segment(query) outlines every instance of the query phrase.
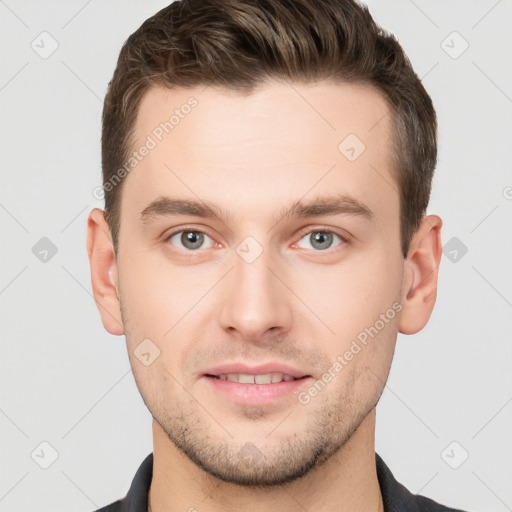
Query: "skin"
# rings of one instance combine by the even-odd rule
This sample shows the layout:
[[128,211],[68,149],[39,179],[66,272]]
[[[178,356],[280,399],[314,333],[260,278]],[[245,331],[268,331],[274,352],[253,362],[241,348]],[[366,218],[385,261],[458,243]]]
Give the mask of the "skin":
[[[441,250],[441,219],[433,214],[425,217],[413,238],[406,260],[401,254],[398,187],[391,165],[390,141],[391,119],[386,100],[375,90],[367,86],[327,83],[289,84],[270,81],[247,96],[212,87],[152,89],[143,97],[136,124],[136,148],[143,144],[148,134],[193,95],[199,103],[128,175],[122,191],[119,249],[116,258],[109,229],[100,208],[89,213],[87,243],[94,295],[105,329],[113,335],[125,335],[132,368],[140,393],[153,416],[154,464],[149,503],[153,512],[196,509],[202,511],[316,510],[327,511],[383,510],[375,463],[375,408],[388,377],[398,332],[413,334],[426,326],[435,303]],[[238,405],[209,386],[202,375],[208,367],[235,360],[252,365],[275,361],[289,364],[318,380],[361,333],[395,304],[403,307],[307,405],[299,402],[297,392],[264,406]],[[296,200],[309,201],[335,194],[351,195],[374,212],[372,221],[360,215],[341,214],[291,218],[283,215]],[[212,202],[230,214],[230,219],[203,218],[191,215],[155,216],[141,220],[141,211],[161,196]],[[337,148],[348,134],[356,134],[367,148],[355,161],[349,161]],[[140,363],[134,352],[143,339],[150,339],[161,353],[149,366]],[[239,255],[236,248],[249,235],[262,247],[262,254],[250,264]],[[204,245],[194,250],[172,235],[182,229],[205,232]],[[320,250],[311,235],[324,230],[336,233],[330,247]],[[251,465],[241,458],[247,445],[258,454]]]

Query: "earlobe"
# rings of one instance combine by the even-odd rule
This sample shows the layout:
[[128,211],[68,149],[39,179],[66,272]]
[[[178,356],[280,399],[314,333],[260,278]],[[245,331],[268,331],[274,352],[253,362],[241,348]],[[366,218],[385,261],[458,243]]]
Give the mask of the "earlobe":
[[423,219],[418,230],[412,238],[409,251],[404,268],[404,287],[402,301],[403,308],[400,316],[399,331],[404,334],[413,334],[424,328],[430,317],[434,307],[437,294],[438,271],[442,253],[441,231],[442,221],[437,215],[429,215]]
[[120,335],[124,334],[118,288],[117,265],[109,227],[102,210],[95,208],[89,214],[87,226],[87,249],[90,265],[93,294],[105,329],[113,335]]

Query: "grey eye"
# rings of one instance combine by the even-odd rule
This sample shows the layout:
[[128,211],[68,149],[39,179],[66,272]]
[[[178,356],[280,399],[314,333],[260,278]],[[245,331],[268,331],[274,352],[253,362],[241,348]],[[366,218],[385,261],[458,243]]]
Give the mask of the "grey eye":
[[[336,238],[342,242],[341,237],[334,233],[327,231],[318,230],[320,231],[314,231],[309,233],[302,238],[298,245],[304,248],[309,249],[324,250],[330,248],[333,243],[334,239]],[[302,241],[305,241],[311,245],[309,247],[305,247],[300,245]]]
[[189,231],[181,231],[176,233],[169,238],[169,240],[173,245],[177,245],[178,247],[193,251],[201,248],[207,238],[210,242],[212,241],[210,237],[199,231],[187,230]]

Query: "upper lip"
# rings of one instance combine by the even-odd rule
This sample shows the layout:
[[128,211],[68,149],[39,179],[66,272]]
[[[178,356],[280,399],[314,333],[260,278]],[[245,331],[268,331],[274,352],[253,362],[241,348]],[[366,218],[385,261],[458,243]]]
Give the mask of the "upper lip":
[[303,371],[286,364],[270,362],[268,363],[252,366],[242,363],[226,363],[210,368],[205,371],[205,375],[211,375],[218,376],[222,374],[236,374],[263,375],[273,373],[281,373],[285,375],[290,375],[295,378],[305,377],[310,375]]

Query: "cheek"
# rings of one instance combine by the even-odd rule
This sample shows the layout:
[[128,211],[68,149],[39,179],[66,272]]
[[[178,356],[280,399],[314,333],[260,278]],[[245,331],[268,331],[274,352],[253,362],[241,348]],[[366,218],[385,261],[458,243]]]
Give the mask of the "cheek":
[[174,266],[159,254],[147,255],[137,257],[127,258],[128,264],[121,266],[119,273],[121,294],[127,319],[133,327],[146,330],[145,335],[161,338],[178,322],[190,312],[194,305],[207,290],[209,281],[203,274],[194,270]]
[[332,364],[340,363],[337,367],[339,371],[338,387],[348,386],[358,402],[374,399],[381,391],[387,379],[394,351],[400,310],[401,260],[376,251],[365,259],[359,257],[353,265],[341,266],[338,270],[331,272],[322,293],[316,292],[315,297],[318,316],[336,333],[322,337],[323,348],[318,348],[325,353]]
[[[330,346],[331,359],[340,363],[342,378],[338,379],[338,386],[342,396],[352,396],[354,403],[365,404],[373,406],[382,392],[387,380],[393,357],[395,346],[399,315],[395,308],[390,307],[375,315],[360,315],[359,319],[352,319],[353,324],[351,328],[352,336],[342,334],[338,340],[336,348]],[[354,324],[359,321],[359,325]]]
[[[196,349],[196,340],[204,338],[201,334],[202,325],[215,317],[211,300],[214,294],[207,294],[218,279],[215,269],[205,267],[185,267],[173,266],[163,255],[146,253],[138,257],[133,254],[122,263],[119,269],[120,287],[127,344],[134,370],[144,380],[151,374],[153,382],[167,375],[165,370],[174,375],[189,352]],[[158,357],[150,368],[140,368],[140,363],[134,356],[143,340],[148,339],[154,344]]]
[[317,325],[325,324],[326,340],[333,337],[338,340],[338,348],[342,348],[344,343],[348,343],[366,328],[373,326],[381,314],[385,314],[395,303],[395,308],[389,313],[387,319],[395,315],[397,307],[396,302],[400,297],[402,273],[402,260],[395,255],[391,255],[383,250],[374,250],[355,254],[338,265],[310,267],[305,271],[296,271],[294,280],[296,293],[302,300],[321,320]]

